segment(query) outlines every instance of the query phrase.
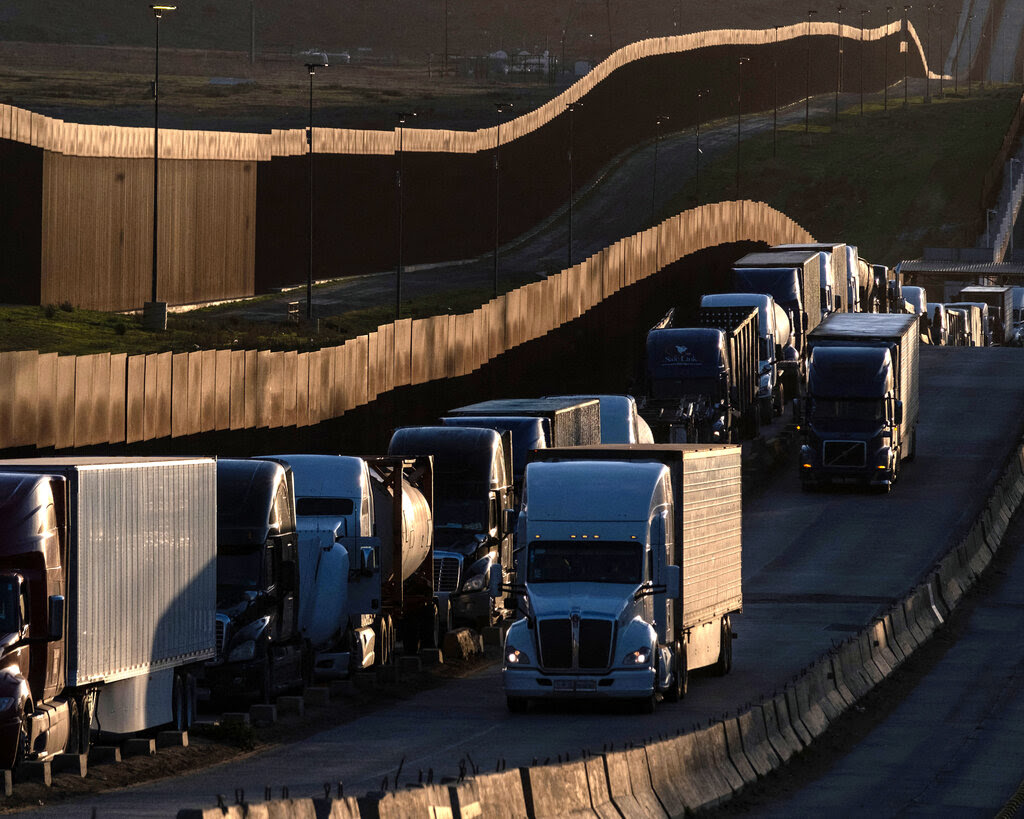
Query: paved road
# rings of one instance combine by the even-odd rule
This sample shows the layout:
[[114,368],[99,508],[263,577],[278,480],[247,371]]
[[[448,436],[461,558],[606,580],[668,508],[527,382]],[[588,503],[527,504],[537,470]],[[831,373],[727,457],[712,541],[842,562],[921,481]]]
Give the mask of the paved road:
[[982,504],[982,489],[1020,431],[1024,389],[1024,356],[1011,349],[925,348],[922,357],[922,418],[918,439],[920,452],[892,495],[849,493],[802,494],[794,471],[786,469],[768,492],[744,500],[745,609],[734,625],[740,636],[735,648],[735,672],[723,679],[695,676],[685,702],[661,705],[652,717],[599,708],[535,709],[525,716],[511,716],[505,710],[496,667],[414,697],[385,712],[373,714],[293,745],[195,774],[40,811],[43,816],[86,817],[94,805],[102,816],[172,816],[177,807],[209,805],[217,793],[262,793],[265,785],[288,785],[292,796],[320,794],[322,782],[345,781],[348,794],[376,788],[405,755],[403,782],[432,767],[436,775],[455,773],[466,752],[486,771],[502,756],[512,766],[587,749],[598,751],[607,743],[637,742],[723,714],[781,686],[801,668],[870,619],[884,604],[905,592],[927,570],[946,545],[950,531]]

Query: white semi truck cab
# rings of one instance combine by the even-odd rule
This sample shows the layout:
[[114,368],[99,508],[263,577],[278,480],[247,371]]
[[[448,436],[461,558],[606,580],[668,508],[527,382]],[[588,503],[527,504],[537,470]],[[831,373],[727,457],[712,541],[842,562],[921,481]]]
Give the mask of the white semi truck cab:
[[[546,450],[527,467],[524,497],[517,528],[516,589],[525,597],[525,615],[511,625],[504,644],[502,680],[510,711],[525,711],[531,699],[562,698],[634,699],[644,711],[652,710],[659,694],[673,702],[686,694],[688,669],[717,663],[723,674],[731,664],[731,631],[728,614],[740,608],[739,447],[688,445],[612,445]],[[720,513],[715,534],[706,524],[685,532],[682,523],[686,497]],[[688,579],[689,593],[682,582],[683,568],[709,548],[717,549],[719,577],[711,583],[696,569]],[[500,595],[500,571],[492,574],[491,594]]]

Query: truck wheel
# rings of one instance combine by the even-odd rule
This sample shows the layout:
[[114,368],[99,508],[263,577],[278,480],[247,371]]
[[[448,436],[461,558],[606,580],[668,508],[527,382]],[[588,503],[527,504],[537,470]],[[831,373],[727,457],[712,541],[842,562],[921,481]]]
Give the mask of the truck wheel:
[[187,708],[186,701],[185,684],[180,674],[175,673],[173,678],[172,689],[172,721],[175,730],[182,732],[187,731]]
[[511,713],[519,714],[526,713],[529,707],[529,701],[526,697],[508,696],[506,700],[508,711]]
[[715,676],[725,676],[731,671],[732,663],[732,644],[731,621],[728,615],[720,620],[720,652],[719,657],[714,667],[714,672]]
[[399,637],[403,646],[403,653],[408,656],[416,655],[419,651],[421,642],[421,637],[420,624],[417,617],[413,617],[409,616],[401,621],[399,625]]
[[679,641],[676,641],[673,647],[673,654],[672,683],[665,693],[665,699],[669,702],[677,702],[686,696],[688,685],[688,672],[685,651]]
[[442,637],[439,611],[437,602],[435,601],[424,610],[420,624],[420,639],[422,647],[431,648],[440,648]]
[[81,730],[82,726],[81,709],[79,701],[77,697],[72,696],[68,701],[68,714],[69,728],[68,737],[65,748],[65,753],[76,755],[82,753],[81,744]]

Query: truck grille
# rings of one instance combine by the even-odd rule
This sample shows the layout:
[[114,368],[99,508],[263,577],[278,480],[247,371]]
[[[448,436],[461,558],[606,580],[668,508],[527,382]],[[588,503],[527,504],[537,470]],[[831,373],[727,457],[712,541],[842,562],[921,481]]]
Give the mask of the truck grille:
[[864,442],[858,441],[825,441],[823,445],[823,465],[827,467],[840,467],[863,468],[866,463],[866,446]]
[[222,653],[225,641],[228,619],[218,615],[215,622],[215,648],[218,655]]
[[439,558],[435,556],[433,565],[434,571],[435,591],[440,592],[454,592],[458,589],[460,577],[460,562],[458,558],[452,557]]
[[573,632],[572,621],[567,618],[543,620],[538,623],[541,666],[547,669],[602,671],[610,667],[613,629],[613,621],[596,619],[580,619],[578,637],[579,643],[575,666],[573,660]]

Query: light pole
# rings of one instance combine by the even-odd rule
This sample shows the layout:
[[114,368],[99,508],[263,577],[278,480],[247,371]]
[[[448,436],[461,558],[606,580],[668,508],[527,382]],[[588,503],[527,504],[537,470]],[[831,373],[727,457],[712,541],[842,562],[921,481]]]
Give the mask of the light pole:
[[746,57],[740,57],[737,62],[737,144],[736,179],[735,183],[736,191],[735,197],[738,202],[740,198],[740,179],[741,157],[740,153],[741,141],[742,88],[742,66],[750,60]]
[[904,90],[905,94],[904,103],[904,108],[909,107],[908,68],[909,44],[909,28],[908,13],[912,6],[908,4],[903,6],[904,13],[903,26],[904,62],[905,75],[904,78]]
[[779,27],[775,25],[775,47],[773,51],[772,77],[773,83],[773,158],[777,157],[777,124],[778,102],[778,78],[777,63],[778,41],[778,31]]
[[[655,223],[657,207],[657,183],[658,161],[658,151],[662,124],[671,118],[666,115],[658,116],[655,123],[656,127],[654,149],[654,156],[652,176],[652,186],[651,215],[650,220],[652,228]],[[659,243],[656,242],[656,259],[655,270],[659,269],[660,261],[658,254],[660,250]]]
[[807,13],[807,38],[806,59],[805,82],[806,87],[805,102],[805,135],[809,134],[809,111],[810,89],[810,76],[811,54],[810,33],[811,17],[818,12],[813,9],[809,9]]
[[944,8],[942,4],[938,4],[937,7],[939,19],[938,28],[939,26],[939,52],[940,56],[939,73],[939,97],[944,98],[943,84],[944,74],[944,60],[943,55],[944,51],[943,44],[943,16]]
[[509,102],[495,103],[497,122],[494,158],[495,188],[495,205],[494,209],[495,217],[493,266],[493,297],[498,298],[498,272],[500,193],[500,132],[501,118],[505,111],[513,107],[513,103]]
[[443,50],[444,50],[442,62],[442,76],[447,77],[448,73],[448,35],[449,31],[448,6],[448,0],[444,0],[443,5]]
[[888,40],[890,20],[890,16],[894,6],[885,6],[886,16],[886,22],[885,35],[883,39],[885,46],[883,50],[884,56],[884,111],[887,112],[888,108]]
[[417,112],[401,112],[397,115],[399,136],[398,155],[398,166],[396,176],[396,182],[398,193],[398,200],[397,204],[398,212],[398,235],[396,281],[396,320],[401,319],[401,281],[403,261],[404,223],[404,182],[403,178],[404,164],[404,127],[406,120],[417,117]]
[[325,61],[321,63],[305,63],[309,78],[309,95],[307,139],[308,175],[308,260],[307,283],[307,301],[306,318],[311,321],[313,317],[312,294],[313,272],[313,256],[314,230],[313,223],[314,201],[313,141],[313,79],[316,69],[329,67]]
[[969,51],[969,55],[967,77],[967,94],[969,98],[971,95],[971,73],[973,65],[973,21],[976,15],[972,14],[968,14],[969,34],[968,39]]
[[864,16],[869,13],[869,9],[861,9],[859,13],[861,17],[860,28],[861,28],[860,35],[860,114],[863,118],[864,108],[864,65],[865,61],[864,36]]
[[932,14],[935,4],[930,3],[926,5],[927,17],[927,23],[925,52],[926,56],[925,63],[925,71],[926,87],[924,99],[925,102],[930,102],[930,91],[931,53],[930,46],[932,26]]
[[838,123],[839,115],[839,96],[841,89],[843,62],[842,29],[842,14],[845,8],[841,3],[837,8],[838,17],[837,38],[837,68],[834,119]]
[[151,305],[146,324],[151,329],[166,329],[166,305],[161,308],[158,302],[157,292],[158,280],[158,241],[159,139],[159,63],[160,23],[163,13],[176,10],[176,5],[151,5],[155,23],[155,65],[153,87],[154,122],[153,175],[153,217],[152,240]]
[[569,124],[568,143],[568,227],[567,252],[568,265],[567,269],[572,267],[573,219],[574,179],[574,114],[577,108],[581,106],[582,102],[566,103]]
[[696,121],[696,144],[695,165],[696,163],[695,176],[696,204],[700,205],[700,180],[701,158],[702,153],[700,145],[700,128],[702,113],[701,108],[701,104],[703,96],[710,94],[710,89],[697,90]]

